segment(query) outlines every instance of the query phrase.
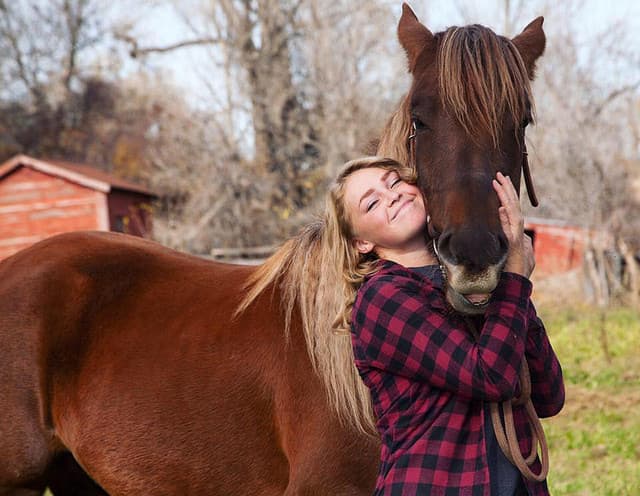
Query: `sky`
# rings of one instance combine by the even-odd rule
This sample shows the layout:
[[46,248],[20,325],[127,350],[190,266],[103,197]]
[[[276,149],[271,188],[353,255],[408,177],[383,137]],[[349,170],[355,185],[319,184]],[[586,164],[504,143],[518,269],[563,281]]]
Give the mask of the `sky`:
[[[466,11],[470,22],[477,22],[493,28],[496,32],[503,33],[505,27],[500,15],[504,10],[505,0],[478,0],[474,1],[450,0],[415,1],[409,2],[421,21],[435,32],[455,24],[467,24],[460,14],[461,9]],[[626,24],[632,40],[640,54],[640,0],[584,0],[572,21],[581,26],[579,32],[588,43],[588,38],[622,23]],[[211,101],[209,90],[201,81],[206,74],[209,55],[203,48],[189,48],[168,53],[148,56],[145,60],[147,67],[155,69],[161,74],[172,74],[177,84],[187,90],[192,103],[197,106]],[[141,45],[165,45],[193,37],[183,24],[173,8],[161,4],[148,10],[137,31],[140,35]],[[554,43],[553,31],[560,28],[559,24],[568,21],[567,15],[560,12],[558,6],[563,4],[554,2],[553,14],[545,17],[545,30],[548,34],[548,43]],[[511,5],[522,4],[524,21],[516,29],[521,30],[529,21],[542,14],[539,7],[544,1],[512,1]],[[394,37],[397,23],[401,13],[402,2],[389,2],[396,17],[389,19],[389,34]],[[182,0],[182,7],[190,2],[195,4],[198,0]]]

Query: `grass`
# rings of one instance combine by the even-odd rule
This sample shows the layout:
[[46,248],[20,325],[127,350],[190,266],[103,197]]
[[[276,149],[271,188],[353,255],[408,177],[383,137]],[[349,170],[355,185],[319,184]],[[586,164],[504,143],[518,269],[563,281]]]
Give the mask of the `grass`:
[[565,407],[558,416],[544,421],[550,448],[551,465],[549,484],[553,496],[575,495],[635,496],[640,494],[640,354],[640,313],[624,308],[612,308],[603,313],[591,308],[559,309],[545,306],[539,312],[545,322],[550,338],[563,367],[567,394]]

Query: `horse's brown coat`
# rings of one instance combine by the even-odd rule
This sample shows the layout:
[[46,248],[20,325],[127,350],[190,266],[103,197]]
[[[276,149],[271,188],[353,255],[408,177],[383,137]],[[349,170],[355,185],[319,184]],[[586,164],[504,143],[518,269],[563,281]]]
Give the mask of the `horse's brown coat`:
[[214,263],[168,250],[157,244],[122,235],[102,233],[72,233],[52,238],[20,253],[0,264],[0,337],[4,356],[0,374],[0,452],[5,459],[0,466],[0,494],[11,494],[10,485],[44,485],[46,468],[56,456],[69,450],[89,474],[111,494],[328,494],[369,494],[374,479],[378,454],[377,442],[341,427],[327,405],[318,379],[313,375],[301,333],[294,331],[286,344],[277,302],[267,293],[234,322],[229,319],[241,296],[242,282],[254,268]]

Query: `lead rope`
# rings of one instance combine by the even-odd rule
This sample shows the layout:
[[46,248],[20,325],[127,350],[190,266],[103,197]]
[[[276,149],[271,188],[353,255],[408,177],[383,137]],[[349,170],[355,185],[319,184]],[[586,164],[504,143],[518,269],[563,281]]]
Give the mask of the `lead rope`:
[[[531,400],[531,380],[528,365],[524,356],[519,374],[520,395],[516,398],[499,403],[495,402],[490,403],[491,419],[498,444],[505,456],[520,472],[526,479],[541,482],[547,478],[549,467],[548,445],[542,425]],[[526,458],[522,454],[516,433],[512,409],[513,405],[524,405],[532,436],[532,442],[531,451]],[[531,468],[535,462],[539,445],[540,451],[541,470],[539,474],[534,473]],[[477,340],[479,336],[474,325],[469,319],[465,319]]]

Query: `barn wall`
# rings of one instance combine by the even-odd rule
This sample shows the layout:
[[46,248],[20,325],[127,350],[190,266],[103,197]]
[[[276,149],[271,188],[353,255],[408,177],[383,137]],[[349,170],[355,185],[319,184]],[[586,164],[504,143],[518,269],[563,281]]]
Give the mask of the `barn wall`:
[[582,265],[586,232],[579,228],[529,223],[525,226],[527,230],[532,231],[534,238],[534,250],[536,261],[536,266],[535,270],[537,275],[550,275],[565,272],[577,268]]
[[104,219],[106,205],[105,194],[86,188],[63,179],[39,172],[27,167],[20,167],[0,181],[0,259],[5,258],[11,254],[51,235],[74,230],[82,230],[105,229],[106,223]]

